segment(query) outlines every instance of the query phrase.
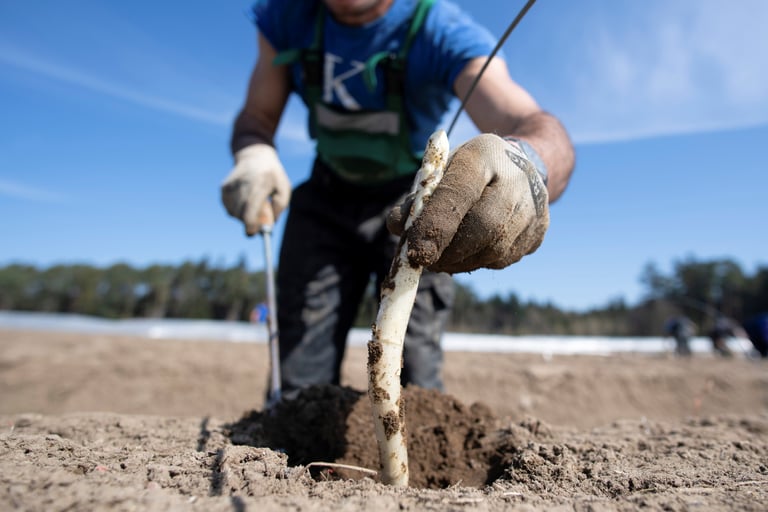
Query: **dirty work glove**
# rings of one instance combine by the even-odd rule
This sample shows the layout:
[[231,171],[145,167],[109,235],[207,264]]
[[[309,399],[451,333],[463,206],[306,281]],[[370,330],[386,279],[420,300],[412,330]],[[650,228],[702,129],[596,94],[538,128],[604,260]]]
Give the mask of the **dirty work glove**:
[[221,186],[221,199],[229,215],[239,219],[244,223],[246,232],[250,236],[258,233],[263,224],[271,224],[287,206],[291,196],[291,184],[274,148],[266,144],[254,144],[238,151],[235,155],[235,166]]
[[[540,159],[528,144],[514,139],[505,139],[492,134],[482,134],[467,141],[451,153],[442,179],[407,234],[409,262],[438,272],[459,273],[484,268],[501,269],[515,262],[539,248],[549,224],[548,195],[545,184],[546,174]],[[387,220],[389,231],[401,236],[412,199],[409,195],[391,211]],[[531,160],[539,161],[540,172]]]

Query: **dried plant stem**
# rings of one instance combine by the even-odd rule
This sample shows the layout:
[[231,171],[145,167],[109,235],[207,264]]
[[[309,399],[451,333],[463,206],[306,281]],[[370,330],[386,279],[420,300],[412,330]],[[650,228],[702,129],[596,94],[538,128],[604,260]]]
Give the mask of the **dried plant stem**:
[[309,469],[313,467],[324,467],[357,471],[375,477],[378,473],[374,470],[358,466],[351,465],[339,463],[327,462],[311,462],[305,466],[305,469]]
[[405,423],[405,413],[401,397],[401,376],[403,344],[408,322],[414,303],[422,268],[412,266],[408,260],[407,232],[420,213],[424,203],[430,196],[443,174],[449,151],[448,138],[443,130],[437,130],[430,138],[427,144],[421,167],[416,177],[412,191],[415,195],[398,249],[387,277],[382,285],[380,306],[372,332],[372,339],[368,345],[368,372],[369,382],[368,393],[372,404],[375,432],[378,445],[382,472],[382,481],[387,484],[403,487],[407,486],[409,477]]

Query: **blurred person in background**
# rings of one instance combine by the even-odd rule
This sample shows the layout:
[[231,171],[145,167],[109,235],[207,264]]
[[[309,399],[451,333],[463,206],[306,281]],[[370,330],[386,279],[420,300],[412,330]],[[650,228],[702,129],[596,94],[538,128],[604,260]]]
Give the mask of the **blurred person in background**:
[[[340,384],[340,371],[348,333],[372,275],[378,290],[391,265],[409,206],[407,197],[429,136],[439,127],[454,98],[464,99],[496,44],[495,38],[450,1],[400,0],[260,0],[252,7],[258,34],[258,58],[251,76],[244,104],[234,123],[230,146],[236,163],[220,189],[226,212],[243,222],[247,236],[259,233],[264,215],[278,217],[291,201],[280,251],[277,279],[277,308],[283,396],[310,385]],[[549,226],[549,203],[559,198],[568,184],[574,163],[573,147],[561,122],[541,108],[530,94],[511,78],[504,59],[493,57],[466,105],[466,112],[481,133],[454,149],[443,178],[418,220],[407,233],[411,263],[428,268],[420,282],[404,345],[402,383],[442,390],[442,335],[455,297],[451,274],[483,268],[504,268],[538,249]],[[309,132],[317,147],[310,177],[293,191],[273,141],[290,94],[297,93],[307,107]]]
[[727,343],[733,338],[747,338],[747,334],[739,324],[730,318],[721,314],[716,317],[713,327],[709,332],[709,336],[712,341],[713,349],[718,356],[729,357],[733,356],[733,352]]
[[269,316],[269,309],[267,304],[263,302],[257,304],[252,308],[249,319],[251,323],[267,323]]
[[669,336],[673,337],[675,341],[675,354],[682,356],[691,356],[690,340],[696,333],[696,324],[685,315],[679,315],[669,320],[665,326],[665,333]]

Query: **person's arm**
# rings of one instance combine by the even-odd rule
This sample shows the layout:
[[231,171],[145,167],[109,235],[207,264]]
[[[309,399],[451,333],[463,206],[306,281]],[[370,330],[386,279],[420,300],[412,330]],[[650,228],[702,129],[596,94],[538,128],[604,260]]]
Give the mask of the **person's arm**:
[[[510,78],[505,61],[495,57],[489,64],[476,86],[465,107],[467,113],[480,131],[486,133],[494,133],[502,137],[510,136],[524,140],[534,148],[546,166],[548,174],[547,186],[550,203],[558,199],[566,188],[574,166],[574,150],[567,133],[559,121],[553,116],[543,111],[528,92]],[[478,73],[486,61],[486,57],[472,59],[457,77],[453,86],[457,97],[463,99]]]
[[260,231],[264,225],[272,224],[289,203],[291,192],[291,184],[274,147],[274,136],[290,93],[289,71],[287,66],[276,66],[272,63],[277,52],[260,33],[258,39],[259,56],[250,79],[245,103],[235,121],[230,143],[235,165],[221,187],[221,199],[228,213],[243,222],[247,236]]
[[[542,111],[530,95],[510,78],[503,60],[493,59],[464,107],[482,134],[470,139],[451,152],[443,177],[407,233],[409,259],[412,265],[450,273],[467,272],[482,268],[500,269],[516,262],[539,247],[549,226],[549,203],[560,197],[567,185],[574,165],[574,151],[566,132],[557,119]],[[484,63],[484,58],[470,60],[454,82],[454,91],[459,98],[464,98]],[[390,231],[398,235],[402,234],[410,206],[408,198],[393,209],[387,220]]]
[[231,139],[231,147],[233,155],[245,147],[257,143],[264,143],[274,146],[273,139],[290,93],[289,76],[288,66],[274,66],[273,62],[276,52],[269,42],[259,33],[258,38],[258,59],[250,78],[245,102],[235,121]]

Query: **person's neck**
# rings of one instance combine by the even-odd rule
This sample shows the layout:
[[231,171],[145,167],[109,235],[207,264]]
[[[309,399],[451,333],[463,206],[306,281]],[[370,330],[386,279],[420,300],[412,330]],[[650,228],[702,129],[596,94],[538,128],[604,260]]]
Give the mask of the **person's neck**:
[[384,15],[392,5],[394,0],[382,0],[364,11],[352,13],[338,13],[331,11],[331,13],[336,21],[341,24],[351,26],[361,26],[371,22]]

